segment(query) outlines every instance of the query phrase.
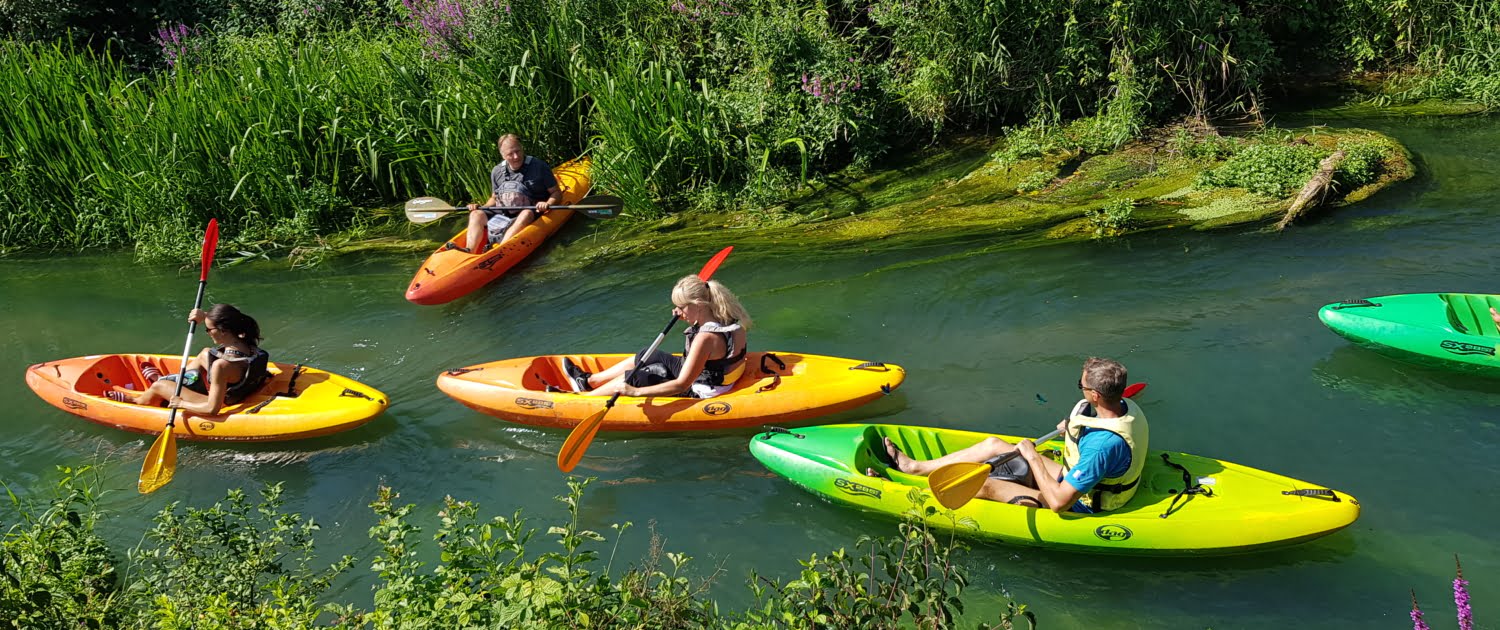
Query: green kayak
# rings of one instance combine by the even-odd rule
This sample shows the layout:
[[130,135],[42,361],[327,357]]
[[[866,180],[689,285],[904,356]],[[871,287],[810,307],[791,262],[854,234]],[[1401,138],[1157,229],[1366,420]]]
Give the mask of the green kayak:
[[[894,516],[916,508],[932,526],[1009,543],[1104,554],[1185,556],[1234,554],[1284,546],[1329,534],[1353,523],[1360,511],[1358,501],[1346,494],[1283,476],[1211,458],[1152,450],[1135,497],[1124,508],[1102,514],[1056,513],[1049,510],[976,499],[952,511],[935,501],[925,477],[904,474],[881,462],[885,436],[910,455],[927,460],[974,444],[990,436],[975,432],[895,425],[849,424],[770,430],[751,439],[750,452],[770,471],[833,503]],[[1060,441],[1041,444],[1041,450],[1061,449]],[[995,436],[1013,443],[1022,438]],[[880,477],[865,475],[872,468]]]
[[1496,355],[1500,334],[1489,312],[1492,307],[1500,309],[1500,295],[1445,293],[1394,295],[1329,304],[1320,309],[1319,318],[1332,331],[1360,345],[1408,362],[1492,376],[1500,376],[1500,361]]

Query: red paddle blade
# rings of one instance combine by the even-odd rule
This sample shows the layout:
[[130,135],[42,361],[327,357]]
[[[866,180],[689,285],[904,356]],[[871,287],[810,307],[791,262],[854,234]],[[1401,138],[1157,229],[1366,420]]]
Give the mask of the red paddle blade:
[[1146,388],[1147,384],[1145,383],[1137,383],[1127,386],[1124,391],[1122,396],[1125,398],[1131,398]]
[[200,282],[206,281],[216,251],[219,233],[216,219],[211,219],[207,227],[205,234],[201,256],[201,263]]
[[697,275],[704,281],[708,281],[720,265],[729,255],[733,249],[733,246],[728,246],[723,249],[708,261]]

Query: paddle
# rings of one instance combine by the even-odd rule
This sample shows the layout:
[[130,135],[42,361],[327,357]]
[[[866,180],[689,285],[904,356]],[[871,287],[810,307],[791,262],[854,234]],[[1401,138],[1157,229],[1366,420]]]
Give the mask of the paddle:
[[[608,399],[604,408],[590,416],[572,430],[559,451],[557,461],[558,468],[563,472],[570,472],[577,464],[599,430],[608,411],[613,407],[620,395],[618,392]],[[732,251],[733,245],[723,249],[710,259],[697,274],[702,280],[707,281]],[[676,313],[641,357],[647,357],[654,353],[666,336],[680,319]],[[627,383],[634,368],[625,375]]]
[[[175,434],[173,430],[178,409],[174,407],[170,411],[168,423],[148,452],[138,480],[138,491],[143,494],[153,492],[171,481],[175,472],[176,460]],[[194,304],[194,310],[200,309],[203,299],[208,275],[216,249],[218,238],[218,228],[216,219],[211,219],[206,229],[201,256],[200,278]],[[190,324],[186,339],[173,398],[181,395],[197,322],[193,320]]]
[[[957,509],[972,500],[984,485],[994,465],[1000,465],[1020,455],[1019,450],[1013,450],[995,461],[993,465],[989,463],[959,462],[942,466],[928,475],[929,487],[940,504],[949,509]],[[1133,397],[1146,387],[1146,383],[1137,383],[1127,387],[1124,392],[1124,398]],[[1034,444],[1040,444],[1052,439],[1060,434],[1061,430],[1055,430],[1034,440]]]
[[[467,207],[452,206],[445,201],[435,197],[420,197],[406,201],[405,212],[408,220],[417,224],[426,224],[437,220],[454,212],[467,211]],[[607,219],[617,217],[624,202],[620,197],[604,195],[584,197],[577,203],[569,205],[551,205],[549,209],[560,209],[577,210],[592,218]],[[517,210],[534,209],[534,206],[487,206],[479,208],[490,211],[499,210]]]

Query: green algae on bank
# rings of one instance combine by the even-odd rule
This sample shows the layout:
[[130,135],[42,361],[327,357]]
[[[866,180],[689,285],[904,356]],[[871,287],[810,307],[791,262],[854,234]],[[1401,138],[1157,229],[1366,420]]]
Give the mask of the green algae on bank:
[[[1139,140],[1111,153],[1092,155],[1077,151],[1062,151],[1016,162],[1000,159],[995,140],[968,140],[912,156],[907,162],[859,174],[842,174],[813,183],[780,204],[766,208],[723,213],[687,212],[648,222],[622,222],[598,229],[579,250],[577,264],[665,249],[693,246],[707,236],[732,232],[735,243],[837,249],[852,247],[888,250],[962,240],[997,240],[1012,246],[1030,246],[1165,228],[1211,229],[1258,224],[1280,218],[1293,196],[1271,197],[1237,188],[1212,188],[1199,185],[1200,174],[1226,163],[1220,157],[1197,157],[1168,141]],[[1303,145],[1326,153],[1355,143],[1377,148],[1380,162],[1373,181],[1347,191],[1332,191],[1322,206],[1329,208],[1354,203],[1415,174],[1411,154],[1395,140],[1371,130],[1314,128],[1260,134],[1234,141],[1242,145],[1273,144]]]

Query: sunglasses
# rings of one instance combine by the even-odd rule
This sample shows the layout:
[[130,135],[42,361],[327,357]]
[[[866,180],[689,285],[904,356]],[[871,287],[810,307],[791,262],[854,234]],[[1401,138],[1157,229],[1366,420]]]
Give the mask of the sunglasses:
[[1080,390],[1099,391],[1095,389],[1090,387],[1089,387],[1084,384],[1081,379],[1078,383],[1078,389]]

